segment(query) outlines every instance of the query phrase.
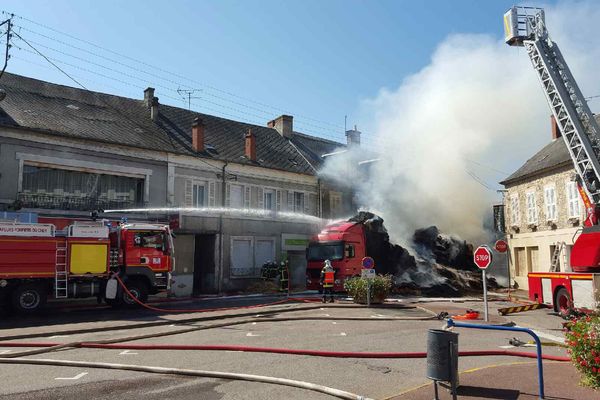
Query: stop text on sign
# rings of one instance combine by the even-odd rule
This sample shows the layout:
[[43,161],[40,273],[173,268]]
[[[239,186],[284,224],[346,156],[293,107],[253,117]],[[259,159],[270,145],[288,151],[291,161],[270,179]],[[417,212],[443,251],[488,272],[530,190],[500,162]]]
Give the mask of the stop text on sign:
[[474,252],[474,262],[478,268],[482,269],[486,269],[490,265],[492,261],[492,254],[490,249],[485,246],[479,246]]

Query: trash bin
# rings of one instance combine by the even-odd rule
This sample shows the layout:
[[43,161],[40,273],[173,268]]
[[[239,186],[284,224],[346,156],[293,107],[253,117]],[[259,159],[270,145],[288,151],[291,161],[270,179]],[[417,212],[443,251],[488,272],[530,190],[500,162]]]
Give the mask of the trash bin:
[[427,378],[437,381],[453,382],[458,375],[458,333],[445,330],[435,329],[429,329],[427,343]]

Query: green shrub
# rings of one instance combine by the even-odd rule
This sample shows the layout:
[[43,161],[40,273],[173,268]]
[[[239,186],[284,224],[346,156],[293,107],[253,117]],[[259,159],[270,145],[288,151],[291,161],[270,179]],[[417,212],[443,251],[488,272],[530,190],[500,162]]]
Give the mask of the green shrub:
[[[392,287],[392,275],[378,275],[373,279],[371,280],[370,301],[373,304],[378,303],[382,303],[389,294]],[[344,286],[349,295],[353,297],[355,303],[366,304],[367,302],[367,290],[368,280],[360,277],[354,277],[346,280]]]
[[600,315],[586,316],[571,321],[565,324],[565,334],[567,347],[567,352],[570,354],[572,361],[576,367],[583,375],[582,384],[593,387],[600,388]]

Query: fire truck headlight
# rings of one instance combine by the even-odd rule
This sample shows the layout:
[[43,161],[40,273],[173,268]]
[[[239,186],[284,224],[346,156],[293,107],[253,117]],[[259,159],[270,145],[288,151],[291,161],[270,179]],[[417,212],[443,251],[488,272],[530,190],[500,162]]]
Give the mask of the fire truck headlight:
[[0,287],[3,288],[7,286],[8,285],[8,281],[6,280],[0,280]]

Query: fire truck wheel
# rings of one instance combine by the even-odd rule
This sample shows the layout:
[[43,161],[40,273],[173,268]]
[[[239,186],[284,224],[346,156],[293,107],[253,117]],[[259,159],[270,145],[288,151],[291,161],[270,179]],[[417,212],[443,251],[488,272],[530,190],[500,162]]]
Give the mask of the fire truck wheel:
[[[132,280],[125,283],[130,293],[134,295],[140,302],[145,303],[148,297],[148,288],[145,283],[138,280]],[[139,304],[133,300],[128,294],[123,291],[123,303],[127,306],[135,306]]]
[[568,318],[571,314],[573,310],[572,303],[570,296],[566,288],[562,288],[557,291],[555,298],[556,311],[558,312],[560,316],[564,318]]
[[11,295],[11,303],[14,310],[20,313],[34,313],[40,310],[46,304],[47,298],[47,290],[42,285],[28,284],[23,284],[14,289]]

